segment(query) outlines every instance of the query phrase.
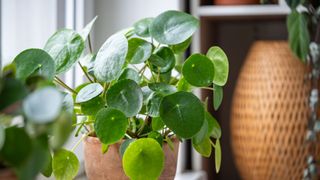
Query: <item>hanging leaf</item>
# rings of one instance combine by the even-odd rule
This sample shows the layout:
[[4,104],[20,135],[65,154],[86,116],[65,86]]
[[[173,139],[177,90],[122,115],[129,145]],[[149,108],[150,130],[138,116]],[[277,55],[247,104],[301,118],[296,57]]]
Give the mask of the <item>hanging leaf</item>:
[[119,33],[117,33],[108,38],[106,41],[99,50],[96,57],[94,67],[94,74],[99,81],[106,82],[111,82],[111,81],[116,79],[120,76],[122,68],[125,62],[126,57],[128,50],[128,42],[126,38],[123,34]]
[[23,104],[23,110],[25,114],[28,119],[29,120],[35,123],[47,123],[51,122],[57,118],[62,108],[63,98],[60,92],[58,91],[54,88],[50,87],[46,87],[38,90],[29,95],[24,101]]
[[161,147],[157,141],[151,138],[141,138],[131,143],[126,150],[123,157],[122,162],[125,173],[130,179],[143,179],[156,180],[160,176],[164,166],[164,154]]
[[229,68],[228,58],[224,52],[220,47],[214,46],[209,49],[207,53],[207,57],[213,62],[214,66],[214,70],[213,83],[220,86],[224,86],[226,83],[228,78]]
[[295,10],[294,10],[288,15],[287,20],[287,26],[289,34],[288,37],[289,37],[289,41],[290,47],[294,54],[304,62],[305,62],[306,59],[309,52],[310,37],[308,29],[308,17],[309,16],[304,13],[300,13]]
[[194,144],[201,144],[204,140],[205,138],[209,137],[208,134],[208,122],[205,118],[205,121],[204,121],[202,126],[199,132],[196,133],[192,138],[193,145]]
[[87,39],[94,24],[97,18],[97,16],[96,16],[79,32],[79,35],[82,37],[83,41],[87,41],[85,40]]
[[49,154],[47,154],[48,156],[48,161],[47,161],[45,166],[42,168],[41,173],[42,175],[48,178],[52,175],[52,170],[53,172],[52,167],[52,156],[50,152],[48,150]]
[[218,110],[218,109],[222,102],[223,98],[223,88],[221,86],[215,85],[214,86],[213,97],[213,101],[214,109],[217,110]]
[[210,140],[211,141],[209,137],[205,137],[205,139],[204,139],[200,142],[199,143],[195,143],[194,139],[193,141],[192,139],[192,145],[195,150],[203,156],[206,157],[210,157],[212,150],[211,144]]
[[190,37],[193,35],[193,34],[197,29],[199,25],[199,21],[194,17],[191,15],[178,11],[171,10],[163,13],[156,17],[153,21],[150,27],[150,33],[152,37],[160,43],[163,44],[173,45],[181,43],[185,41]]
[[205,118],[208,123],[208,133],[207,135],[212,137],[216,139],[219,139],[221,136],[221,128],[217,120],[208,112],[205,113]]
[[120,111],[116,109],[110,108],[106,108],[108,109],[102,109],[97,113],[94,125],[95,133],[96,131],[97,136],[101,142],[107,145],[113,144],[121,139],[125,135],[128,125],[128,121],[125,115]]
[[135,34],[139,35],[137,36],[145,37],[149,37],[150,35],[149,28],[151,24],[154,19],[155,18],[145,18],[140,20],[135,23],[134,24],[134,30]]
[[216,172],[218,173],[220,171],[221,161],[221,149],[220,140],[218,139],[216,140],[215,149],[215,162]]
[[67,71],[68,70],[75,64],[82,53],[84,49],[84,42],[81,36],[74,31],[69,29],[65,29],[58,31],[50,37],[45,46],[44,49],[46,51],[50,54],[54,61],[55,62],[56,74],[60,74]]
[[14,62],[16,65],[16,78],[20,79],[20,80],[24,81],[29,77],[33,75],[39,75],[44,77],[48,79],[48,80],[52,80],[54,76],[55,72],[55,65],[53,60],[49,54],[43,50],[39,49],[28,49],[26,50],[25,50],[15,57]]
[[76,174],[77,175],[79,167],[79,161],[74,153],[70,151],[63,149],[61,149],[54,153],[52,165],[53,169],[53,173],[56,179],[59,180],[67,180],[75,178]]
[[100,95],[103,91],[103,87],[98,83],[93,83],[88,85],[87,85],[80,90],[76,97],[76,103],[81,103],[86,102]]
[[193,54],[188,58],[184,64],[182,69],[182,73],[186,81],[190,84],[194,86],[201,87],[205,87],[211,85],[214,77],[214,66],[210,59],[203,55],[199,54]]
[[151,70],[154,72],[158,73],[158,72],[162,73],[166,73],[172,70],[175,66],[175,58],[174,54],[170,48],[166,47],[162,47],[157,51],[156,50],[155,54],[152,54],[149,60],[152,66],[151,65]]
[[152,51],[152,45],[148,42],[142,39],[138,38],[131,38],[128,42],[128,52],[126,58],[127,62],[131,63],[132,64],[137,64],[145,62],[151,55]]
[[170,128],[174,133],[181,137],[186,139],[190,138],[196,134],[201,128],[203,124],[204,120],[204,109],[202,104],[200,100],[196,96],[191,93],[181,91],[183,92],[177,92],[173,94],[164,97],[160,105],[160,116],[166,126]]
[[140,83],[141,79],[138,72],[135,70],[131,68],[128,68],[124,69],[120,76],[118,80],[129,79],[133,80],[138,84]]
[[143,97],[142,92],[138,84],[132,80],[126,79],[124,80],[118,81],[117,83],[110,87],[108,91],[107,92],[106,98],[108,106],[119,110],[123,112],[128,117],[132,117],[136,115],[141,109],[143,101]]
[[104,155],[108,150],[110,146],[102,143],[101,146],[101,150]]

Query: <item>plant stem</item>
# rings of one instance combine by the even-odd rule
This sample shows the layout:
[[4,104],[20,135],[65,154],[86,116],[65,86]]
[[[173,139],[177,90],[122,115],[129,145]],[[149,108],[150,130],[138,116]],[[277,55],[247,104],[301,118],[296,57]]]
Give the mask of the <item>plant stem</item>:
[[205,89],[213,91],[216,89],[209,87],[200,87],[201,89]]
[[130,131],[128,130],[127,129],[126,134],[127,134],[132,138],[136,137],[136,135]]
[[80,62],[78,62],[78,63],[82,70],[87,79],[92,83],[93,83],[93,81],[90,77],[89,75],[84,68]]
[[149,116],[147,115],[144,121],[144,122],[141,127],[138,131],[138,135],[140,135],[142,132],[144,128],[149,122]]
[[212,141],[210,138],[210,143],[215,149],[216,147],[216,146]]
[[73,89],[67,85],[60,79],[56,76],[55,77],[54,81],[59,84],[59,85],[63,87],[69,91],[74,94],[77,94],[77,92]]
[[88,40],[89,50],[92,55],[93,52],[92,45],[91,41],[90,34],[88,36]]
[[139,71],[138,73],[140,74],[140,73],[144,72],[144,71],[147,66],[147,64],[145,64]]
[[83,140],[84,138],[88,136],[88,134],[86,134],[82,136],[78,141],[72,148],[71,151],[74,152],[74,151],[79,145]]

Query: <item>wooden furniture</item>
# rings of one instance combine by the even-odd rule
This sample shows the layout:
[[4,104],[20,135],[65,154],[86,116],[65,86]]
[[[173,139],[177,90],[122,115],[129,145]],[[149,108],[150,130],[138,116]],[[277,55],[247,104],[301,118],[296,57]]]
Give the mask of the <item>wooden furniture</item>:
[[[286,16],[290,11],[286,5],[284,0],[279,0],[279,4],[267,5],[216,6],[212,4],[212,0],[189,0],[192,14],[200,19],[201,24],[199,32],[195,35],[192,47],[192,52],[197,52],[206,53],[209,47],[213,45],[218,45],[224,49],[229,57],[230,65],[230,71],[228,82],[224,89],[224,99],[220,109],[213,114],[219,121],[221,125],[223,134],[221,142],[222,144],[222,164],[220,173],[216,174],[214,170],[214,156],[210,159],[203,159],[202,164],[202,169],[206,170],[208,174],[208,179],[233,180],[240,179],[234,163],[234,159],[231,148],[230,135],[230,114],[232,97],[240,69],[248,52],[248,50],[252,43],[257,40],[287,40]],[[209,102],[213,101],[212,100],[211,92],[203,91],[202,97],[210,96]]]

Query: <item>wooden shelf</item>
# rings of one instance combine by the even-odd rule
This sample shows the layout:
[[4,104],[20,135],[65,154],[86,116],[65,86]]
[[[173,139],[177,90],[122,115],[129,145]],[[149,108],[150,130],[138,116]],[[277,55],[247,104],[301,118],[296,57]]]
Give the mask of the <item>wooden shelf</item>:
[[290,11],[289,7],[285,6],[275,5],[246,5],[228,6],[208,5],[206,6],[200,6],[195,10],[194,15],[198,16],[199,17],[228,17],[249,16],[272,16],[283,15],[287,15]]

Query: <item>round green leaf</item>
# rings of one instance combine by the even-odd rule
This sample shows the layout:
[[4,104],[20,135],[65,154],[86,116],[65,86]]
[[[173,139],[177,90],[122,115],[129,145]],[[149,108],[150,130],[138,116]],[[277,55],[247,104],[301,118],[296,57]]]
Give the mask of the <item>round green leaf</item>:
[[50,133],[51,137],[49,143],[50,143],[50,147],[54,150],[60,149],[68,139],[70,136],[70,135],[74,128],[74,126],[72,126],[73,122],[72,117],[69,112],[62,112],[60,116],[55,120],[50,129]]
[[159,110],[160,104],[163,98],[163,95],[159,93],[153,93],[150,97],[147,104],[147,112],[149,116],[154,117],[158,117],[159,115]]
[[151,70],[154,72],[158,73],[160,70],[160,73],[166,73],[170,71],[174,68],[176,62],[174,54],[170,48],[166,47],[162,47],[154,54],[152,54],[149,60],[152,66],[151,65]]
[[175,86],[160,82],[161,83],[149,83],[148,86],[150,89],[163,95],[167,95],[177,92],[177,88],[176,90]]
[[128,121],[125,115],[120,111],[116,109],[110,108],[106,108],[108,109],[102,109],[97,113],[94,125],[95,131],[97,135],[101,142],[107,145],[113,144],[114,143],[120,140],[125,135],[128,125]]
[[221,87],[222,86],[214,85],[213,97],[213,101],[214,109],[217,110],[221,104],[222,103],[223,95],[223,88]]
[[78,59],[82,53],[85,47],[84,42],[81,36],[74,31],[69,29],[65,29],[58,31],[50,37],[46,44],[44,48],[44,50],[48,52],[51,56],[55,62],[56,74],[59,74],[65,72],[71,68]]
[[229,70],[229,66],[228,59],[226,55],[222,49],[216,46],[214,46],[209,49],[207,53],[207,57],[212,60],[212,61],[214,65],[214,74],[213,83],[220,86],[224,86],[226,84],[228,77]]
[[210,59],[203,55],[199,54],[192,54],[186,61],[183,66],[182,71],[184,77],[186,81],[190,84],[194,86],[201,87],[209,86],[211,84],[214,77],[214,66]]
[[111,82],[111,81],[116,79],[120,76],[123,65],[124,65],[128,49],[128,42],[126,38],[123,34],[119,33],[117,33],[108,38],[106,41],[99,50],[96,57],[94,67],[94,74],[98,80],[105,82]]
[[192,137],[192,140],[193,144],[199,144],[203,141],[204,141],[205,138],[209,137],[208,134],[208,124],[207,120],[205,120],[199,132]]
[[141,79],[140,78],[139,73],[135,70],[130,68],[126,68],[121,74],[118,80],[126,79],[130,79],[135,81],[135,82],[139,84]]
[[27,79],[30,76],[34,74],[40,75],[50,80],[52,80],[54,76],[55,72],[55,65],[53,60],[49,54],[43,50],[39,49],[27,49],[15,57],[14,62],[16,65],[16,77],[21,80],[23,81]]
[[156,140],[160,145],[162,148],[163,143],[163,139],[164,141],[162,134],[156,131],[153,131],[148,134],[148,138],[152,138]]
[[193,35],[193,34],[197,29],[199,25],[199,21],[194,17],[190,15],[183,12],[171,10],[163,13],[156,17],[152,23],[150,27],[150,33],[153,38],[159,42],[159,43],[164,44],[172,45],[181,43],[185,41],[190,37]]
[[76,174],[77,175],[79,167],[79,161],[74,153],[70,151],[63,149],[61,149],[54,153],[52,165],[54,177],[58,180],[67,180],[75,178]]
[[136,38],[131,38],[128,42],[128,51],[126,59],[127,61],[128,62],[132,64],[137,64],[141,63],[145,61],[151,56],[152,50],[152,45],[148,42],[142,39]]
[[154,117],[153,116],[151,125],[153,130],[156,131],[161,130],[164,126],[164,124],[161,118],[159,117]]
[[118,81],[117,83],[110,87],[111,88],[107,91],[106,100],[107,98],[107,103],[109,107],[112,107],[121,111],[124,112],[127,117],[132,117],[136,115],[141,109],[143,102],[143,97],[142,92],[138,84],[132,80],[126,79],[124,80]]
[[192,38],[191,37],[189,38],[185,41],[179,44],[174,45],[170,46],[170,47],[175,54],[177,54],[185,52],[190,45],[192,41]]
[[94,83],[87,85],[80,90],[76,97],[76,103],[81,103],[86,102],[96,97],[102,93],[103,91],[103,87],[98,83]]
[[205,116],[204,113],[204,108],[200,100],[196,96],[191,93],[181,91],[183,92],[178,92],[164,97],[160,105],[160,116],[163,121],[174,133],[183,138],[190,138],[196,134],[201,128],[203,124]]
[[105,102],[103,98],[98,96],[99,97],[96,97],[86,102],[80,104],[81,108],[81,112],[86,115],[93,116],[95,116],[99,110],[105,107]]
[[23,110],[25,114],[28,119],[29,120],[35,123],[47,123],[51,122],[57,118],[60,113],[62,107],[63,99],[62,94],[57,90],[51,87],[47,87],[47,88],[40,89],[36,91],[31,94],[24,100],[23,105]]
[[212,137],[216,139],[219,139],[221,136],[221,128],[217,120],[208,112],[205,113],[205,118],[208,124],[208,133],[207,135]]
[[197,143],[195,143],[192,139],[192,145],[195,150],[203,156],[206,157],[210,157],[212,150],[211,144],[210,140],[211,141],[209,137],[205,137],[201,142]]
[[134,24],[134,30],[135,34],[137,34],[139,36],[144,37],[148,37],[150,36],[149,29],[149,28],[151,24],[154,19],[155,18],[146,18],[142,19],[138,21]]
[[141,138],[131,143],[126,150],[123,157],[122,162],[124,170],[126,175],[132,179],[139,180],[147,179],[151,180],[155,180],[160,176],[164,166],[164,154],[161,147],[157,141],[151,138]]
[[127,148],[131,143],[135,141],[135,139],[127,139],[123,141],[119,149],[119,154],[121,155],[121,159],[122,158]]
[[16,127],[5,128],[5,137],[4,144],[1,150],[0,151],[0,159],[5,162],[12,166],[17,167],[25,162],[28,158],[32,150],[32,144],[31,140],[29,136],[25,131],[24,129]]

